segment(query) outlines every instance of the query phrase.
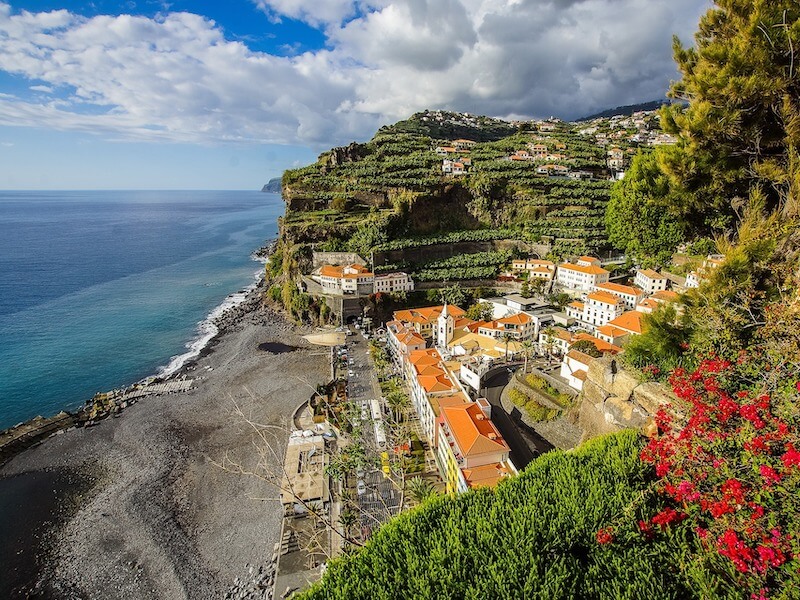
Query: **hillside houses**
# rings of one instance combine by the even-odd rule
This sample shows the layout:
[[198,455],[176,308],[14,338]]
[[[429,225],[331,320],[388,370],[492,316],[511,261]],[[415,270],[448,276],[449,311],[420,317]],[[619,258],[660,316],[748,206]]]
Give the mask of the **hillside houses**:
[[[422,431],[434,453],[437,465],[448,492],[455,493],[478,487],[494,486],[503,478],[517,473],[509,458],[510,449],[491,420],[491,405],[483,398],[472,401],[460,377],[462,363],[439,349],[453,338],[456,323],[463,325],[463,310],[445,305],[422,308],[416,311],[397,311],[392,322],[387,324],[387,347],[395,360],[399,355],[400,369],[409,385],[411,401],[419,417]],[[423,320],[428,324],[425,328],[439,347],[417,347],[426,341],[410,325],[420,325]],[[403,323],[404,318],[412,318],[414,323]],[[412,349],[408,342],[416,346]]]

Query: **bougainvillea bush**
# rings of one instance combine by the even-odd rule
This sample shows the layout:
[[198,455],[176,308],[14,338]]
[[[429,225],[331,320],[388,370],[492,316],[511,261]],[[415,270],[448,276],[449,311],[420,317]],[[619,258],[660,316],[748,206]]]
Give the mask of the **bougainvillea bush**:
[[707,355],[692,372],[677,367],[668,380],[678,400],[657,413],[658,433],[641,452],[641,459],[653,465],[658,481],[655,489],[665,500],[664,508],[652,517],[638,522],[643,535],[656,536],[680,523],[682,531],[691,526],[698,548],[696,562],[687,566],[687,574],[697,583],[701,597],[723,597],[738,589],[742,598],[800,598],[800,418],[800,370],[798,366],[798,304],[796,300],[771,305],[760,342],[731,360]]

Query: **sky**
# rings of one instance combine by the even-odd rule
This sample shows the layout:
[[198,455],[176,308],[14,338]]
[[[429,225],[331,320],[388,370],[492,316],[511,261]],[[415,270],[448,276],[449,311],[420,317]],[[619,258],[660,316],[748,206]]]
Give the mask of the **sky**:
[[671,52],[673,34],[690,45],[700,16],[711,6],[710,0],[217,0],[188,1],[128,0],[0,0],[0,189],[256,189],[286,169],[310,163],[326,148],[369,139],[377,128],[425,109],[442,109],[507,118],[577,118],[612,107],[664,98],[670,81],[678,78]]

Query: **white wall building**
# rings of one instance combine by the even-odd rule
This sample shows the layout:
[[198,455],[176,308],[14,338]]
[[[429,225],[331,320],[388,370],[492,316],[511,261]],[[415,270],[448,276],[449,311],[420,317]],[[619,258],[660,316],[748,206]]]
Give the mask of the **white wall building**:
[[597,284],[609,282],[609,272],[601,267],[597,264],[580,264],[586,261],[579,261],[578,264],[562,263],[558,268],[556,272],[556,281],[565,288],[567,289],[590,292]]
[[667,278],[659,273],[651,269],[642,269],[637,271],[634,281],[635,285],[643,290],[648,297],[658,291],[666,290],[667,286]]
[[596,285],[594,291],[604,291],[620,298],[624,304],[626,308],[633,310],[644,298],[646,294],[642,289],[635,287],[609,282]]
[[412,279],[407,273],[401,272],[374,275],[374,293],[389,293],[408,292],[414,290],[414,283]]

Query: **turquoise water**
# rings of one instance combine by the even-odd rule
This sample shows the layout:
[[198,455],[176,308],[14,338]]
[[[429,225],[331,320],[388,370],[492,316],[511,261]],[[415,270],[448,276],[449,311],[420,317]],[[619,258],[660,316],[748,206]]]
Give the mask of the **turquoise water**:
[[46,416],[79,406],[96,392],[130,384],[164,368],[207,332],[206,317],[233,293],[253,283],[262,266],[249,257],[252,251],[277,235],[277,219],[284,211],[279,195],[256,192],[0,192],[0,429],[41,414]]

